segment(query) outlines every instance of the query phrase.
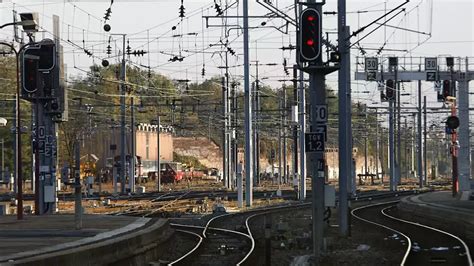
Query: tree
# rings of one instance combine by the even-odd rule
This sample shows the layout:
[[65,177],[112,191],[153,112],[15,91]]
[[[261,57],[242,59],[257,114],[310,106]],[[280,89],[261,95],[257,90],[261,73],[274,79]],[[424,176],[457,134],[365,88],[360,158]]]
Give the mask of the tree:
[[[0,100],[0,107],[1,113],[0,117],[3,117],[7,119],[8,123],[6,127],[0,127],[0,136],[5,142],[5,165],[12,173],[14,158],[14,142],[15,136],[11,130],[14,124],[15,115],[15,103],[17,75],[16,69],[15,56],[5,56],[0,58],[0,93],[2,100]],[[25,137],[29,134],[22,134],[22,162],[24,179],[31,179],[32,175],[32,159],[31,138]],[[22,117],[22,125],[27,126],[31,129],[31,104],[22,100],[20,105]]]

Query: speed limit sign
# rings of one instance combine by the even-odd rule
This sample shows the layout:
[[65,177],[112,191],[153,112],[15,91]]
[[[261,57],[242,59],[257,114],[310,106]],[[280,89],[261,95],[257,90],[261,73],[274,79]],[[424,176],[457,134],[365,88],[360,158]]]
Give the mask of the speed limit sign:
[[428,71],[436,71],[437,69],[437,58],[425,58],[425,70]]
[[374,57],[368,57],[366,58],[365,59],[365,71],[377,71],[378,69],[378,58]]

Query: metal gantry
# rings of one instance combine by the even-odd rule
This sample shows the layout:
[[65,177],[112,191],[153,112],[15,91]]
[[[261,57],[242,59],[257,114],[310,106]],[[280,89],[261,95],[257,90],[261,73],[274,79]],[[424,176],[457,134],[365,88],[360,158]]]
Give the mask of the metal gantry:
[[[457,165],[453,165],[453,177],[454,181],[458,180],[457,192],[471,191],[470,167],[471,157],[470,159],[469,122],[469,82],[474,79],[474,71],[469,69],[469,58],[456,58],[456,64],[453,57],[441,58],[434,57],[420,58],[402,58],[372,57],[361,60],[358,58],[357,66],[363,65],[364,69],[357,68],[355,74],[355,79],[377,82],[382,84],[387,80],[394,80],[394,83],[401,82],[420,81],[432,82],[439,85],[442,80],[452,81],[453,85],[457,84],[458,90],[456,97],[450,97],[456,102],[459,113],[460,126],[457,132],[459,136],[459,156],[455,156],[457,149],[455,141],[453,140],[452,153],[457,159],[457,163],[459,166],[459,174],[456,174]],[[418,174],[420,178],[420,185],[426,181],[426,148],[422,149],[420,144],[421,132],[421,83],[419,83],[418,130],[418,154],[424,153],[425,160],[424,167],[419,165],[418,170]],[[398,176],[391,169],[391,180],[396,181]],[[391,129],[390,144],[394,146],[394,133]],[[393,128],[393,122],[389,119],[389,127]],[[394,59],[398,62],[394,69]],[[391,168],[396,167],[392,161]],[[426,99],[424,106],[426,115]],[[417,163],[420,164],[420,156]],[[426,142],[426,131],[425,133],[425,144]],[[424,173],[421,172],[422,168]]]

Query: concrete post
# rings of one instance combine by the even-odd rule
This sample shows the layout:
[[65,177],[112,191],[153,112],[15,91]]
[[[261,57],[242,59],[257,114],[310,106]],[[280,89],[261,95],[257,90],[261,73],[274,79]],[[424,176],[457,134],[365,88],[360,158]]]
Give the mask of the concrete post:
[[389,151],[388,155],[389,157],[390,179],[390,191],[395,191],[396,189],[395,182],[395,160],[394,151],[395,153],[394,146],[394,104],[393,100],[389,100]]
[[243,32],[244,54],[244,96],[245,100],[244,104],[245,112],[245,164],[246,186],[246,206],[251,207],[252,205],[253,197],[252,193],[253,189],[253,168],[252,155],[253,149],[251,140],[252,132],[252,113],[250,84],[249,61],[249,40],[248,17],[248,0],[243,0]]
[[[313,250],[316,258],[320,258],[323,252],[324,242],[324,195],[325,176],[324,171],[325,167],[324,152],[318,152],[316,153],[308,153],[308,167],[309,167],[312,179],[312,192],[313,212],[312,210],[313,220],[312,224],[313,228]],[[312,129],[311,128],[312,133],[315,129],[317,118],[317,113],[314,109],[316,105],[321,105],[326,103],[325,78],[324,74],[316,72],[310,75],[310,96],[311,104],[313,109],[311,113]],[[322,11],[320,7],[318,11]]]
[[283,176],[282,174],[283,179],[283,183],[287,184],[288,182],[287,159],[287,130],[286,125],[287,127],[287,106],[286,93],[286,89],[282,88],[283,97],[282,102],[282,109],[283,107],[282,116],[282,128],[283,158]]
[[427,183],[428,176],[427,173],[427,132],[427,99],[425,95],[424,97],[424,131],[423,129],[424,135],[423,154],[423,177],[424,177],[423,181],[423,185],[426,185]]
[[223,176],[224,184],[227,189],[230,187],[228,168],[228,151],[227,124],[227,111],[228,113],[227,106],[227,89],[226,84],[225,77],[222,77],[221,83],[222,87],[222,102],[223,104],[222,115],[224,119],[223,124],[222,134],[223,146],[222,152],[223,158]]
[[306,122],[306,101],[304,83],[304,72],[300,70],[299,77],[299,84],[300,88],[299,89],[299,126],[300,124],[299,131],[299,138],[300,149],[299,147],[300,155],[300,171],[299,200],[304,201],[306,198],[306,155],[305,144]]
[[[298,184],[298,125],[295,120],[291,122],[295,123],[293,125],[293,166],[292,183],[296,190],[297,192]],[[294,66],[293,71],[293,102],[292,106],[294,106],[296,111],[299,109],[297,109],[298,103],[298,73],[297,66]],[[296,114],[298,113],[291,115],[298,119],[298,114]]]
[[125,84],[126,72],[125,49],[126,44],[125,41],[125,35],[122,35],[123,41],[122,55],[122,59],[120,77],[120,107],[121,115],[120,146],[120,171],[121,189],[121,193],[125,195],[126,189],[125,191],[126,177],[126,159],[125,148],[126,144],[125,127]]
[[[460,125],[458,130],[459,142],[458,171],[459,192],[468,191],[470,190],[470,180],[471,176],[470,165],[471,160],[470,157],[470,132],[469,125],[470,121],[469,110],[469,80],[466,76],[461,74],[458,83],[458,95],[457,99],[459,114]],[[468,72],[467,65],[468,67],[468,62],[466,58],[466,73]]]
[[417,172],[419,180],[419,187],[422,188],[423,186],[423,164],[422,159],[423,161],[422,146],[422,98],[421,85],[421,81],[422,80],[418,81],[418,102],[417,133]]
[[136,146],[135,125],[135,117],[134,108],[135,110],[134,103],[134,97],[131,97],[131,126],[130,124],[131,130],[131,139],[130,137],[131,143],[131,164],[130,162],[131,167],[129,183],[130,193],[134,193],[135,191],[135,180],[136,160]]
[[157,186],[158,192],[161,192],[161,165],[160,160],[161,162],[160,156],[161,158],[160,147],[160,131],[161,119],[160,115],[157,115]]
[[82,189],[80,178],[80,142],[78,138],[77,137],[74,144],[75,158],[74,178],[75,182],[75,211],[74,215],[75,219],[75,229],[77,230],[82,229],[82,198],[81,187]]

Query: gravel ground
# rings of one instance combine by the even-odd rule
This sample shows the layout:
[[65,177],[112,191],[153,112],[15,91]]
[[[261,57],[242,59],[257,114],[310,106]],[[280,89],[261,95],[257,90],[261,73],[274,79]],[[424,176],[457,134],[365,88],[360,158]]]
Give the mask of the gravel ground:
[[[333,209],[333,214],[330,220],[329,226],[325,230],[327,238],[327,249],[320,265],[399,265],[404,251],[404,246],[400,241],[392,237],[392,233],[358,221],[353,221],[352,225],[351,236],[347,238],[339,237],[338,227],[335,226],[337,217],[337,211]],[[272,245],[271,258],[272,265],[313,265],[307,262],[310,257],[312,252],[311,231],[311,214],[309,209],[290,212],[273,214],[272,215],[271,247]],[[252,230],[257,238],[256,256],[252,258],[252,265],[264,265],[265,260],[264,218],[258,218],[251,223]]]
[[[322,260],[322,265],[400,265],[401,260],[404,253],[405,247],[398,239],[393,237],[393,233],[387,230],[353,219],[351,230],[351,236],[348,238],[339,237],[339,227],[330,227],[327,232],[330,239],[328,245],[327,256]],[[334,217],[330,223],[336,224]]]

